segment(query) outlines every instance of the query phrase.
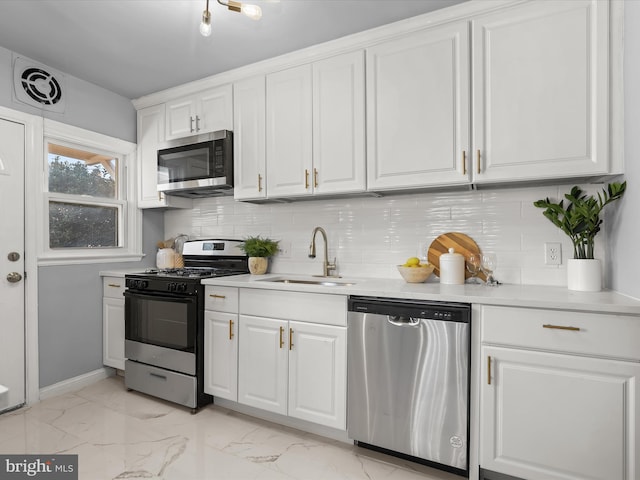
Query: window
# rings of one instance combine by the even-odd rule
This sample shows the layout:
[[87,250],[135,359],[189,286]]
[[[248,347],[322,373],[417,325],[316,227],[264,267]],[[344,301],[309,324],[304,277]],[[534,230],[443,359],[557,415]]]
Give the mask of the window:
[[47,263],[74,263],[102,260],[110,261],[139,260],[141,247],[139,231],[140,215],[132,200],[134,191],[127,181],[127,163],[132,157],[133,144],[50,121],[50,129],[45,128],[45,164],[42,251],[39,258]]

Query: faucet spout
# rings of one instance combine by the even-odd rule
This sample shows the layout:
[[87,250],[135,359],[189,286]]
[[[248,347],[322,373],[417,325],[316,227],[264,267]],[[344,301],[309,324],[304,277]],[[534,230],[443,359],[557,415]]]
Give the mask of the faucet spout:
[[323,272],[323,276],[328,277],[330,272],[336,269],[335,259],[333,263],[328,262],[328,244],[326,232],[323,228],[318,226],[314,228],[311,239],[309,251],[309,258],[316,258],[316,246],[315,241],[316,235],[319,231],[323,237],[324,243],[324,251]]

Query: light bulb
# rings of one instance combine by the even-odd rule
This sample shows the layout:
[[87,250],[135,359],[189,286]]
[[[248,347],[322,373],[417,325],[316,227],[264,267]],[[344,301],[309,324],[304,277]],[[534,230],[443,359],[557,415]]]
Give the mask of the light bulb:
[[258,20],[260,19],[262,15],[262,11],[260,7],[256,5],[250,4],[242,4],[241,9],[242,13],[246,15],[248,17],[254,20]]
[[211,25],[211,16],[209,10],[204,10],[203,13],[202,17],[202,21],[200,25],[200,32],[203,36],[207,37],[211,35],[212,28]]

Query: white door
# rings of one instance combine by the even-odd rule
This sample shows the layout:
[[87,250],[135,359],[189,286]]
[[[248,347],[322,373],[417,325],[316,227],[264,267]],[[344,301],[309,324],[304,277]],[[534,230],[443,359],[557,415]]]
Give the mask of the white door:
[[640,364],[636,363],[568,355],[494,347],[483,347],[481,402],[481,423],[480,448],[481,468],[531,480],[557,480],[578,479],[609,480],[638,479],[634,464],[638,443],[638,398],[640,394]]
[[233,97],[234,109],[233,113],[234,127],[234,197],[237,200],[266,198],[265,112],[266,104],[265,76],[258,76],[234,83]]
[[469,182],[468,168],[464,156],[468,154],[469,136],[469,22],[459,22],[425,30],[367,48],[366,66],[367,126],[367,172],[369,189],[389,189],[452,184],[464,184]]
[[240,315],[239,337],[238,374],[238,402],[244,404],[285,415],[287,414],[288,354],[287,321]]
[[290,321],[289,326],[290,351],[289,356],[289,403],[288,412],[290,416],[325,425],[342,430],[346,429],[346,327],[341,327]]
[[25,402],[25,337],[24,282],[22,278],[24,274],[24,198],[25,136],[24,125],[0,119],[0,308],[0,350],[2,357],[0,364],[0,393],[0,407],[0,411],[18,406]]
[[297,67],[267,75],[266,84],[267,135],[266,140],[267,162],[267,189],[269,197],[304,195],[309,195],[313,193],[312,182],[312,68],[310,64]]
[[205,323],[204,374],[205,378],[204,391],[214,396],[230,400],[237,401],[238,369],[238,315],[234,313],[229,313],[205,311]]
[[609,2],[594,0],[571,0],[547,2],[526,2],[473,20],[474,59],[473,63],[474,161],[474,179],[477,183],[501,181],[552,178],[608,172],[609,92],[609,63],[608,46]]
[[364,191],[366,187],[365,142],[365,96],[364,51],[357,51],[328,58],[313,64],[313,188],[315,194],[339,193]]

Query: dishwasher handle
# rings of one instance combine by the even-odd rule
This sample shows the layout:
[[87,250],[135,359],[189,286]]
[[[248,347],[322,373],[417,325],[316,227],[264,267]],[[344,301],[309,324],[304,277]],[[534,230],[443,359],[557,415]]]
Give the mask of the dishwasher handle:
[[405,327],[414,327],[419,325],[421,320],[420,318],[398,315],[399,316],[391,315],[387,315],[387,319],[388,323],[396,326]]

